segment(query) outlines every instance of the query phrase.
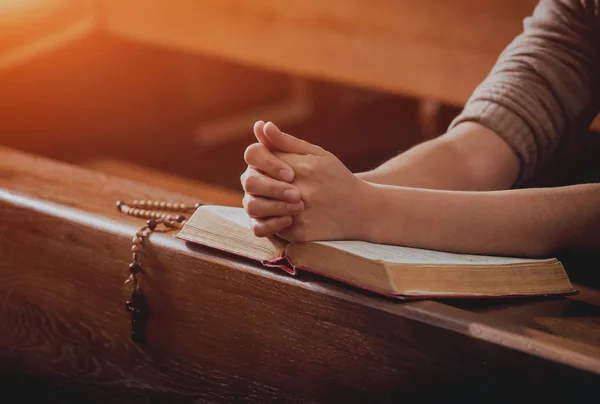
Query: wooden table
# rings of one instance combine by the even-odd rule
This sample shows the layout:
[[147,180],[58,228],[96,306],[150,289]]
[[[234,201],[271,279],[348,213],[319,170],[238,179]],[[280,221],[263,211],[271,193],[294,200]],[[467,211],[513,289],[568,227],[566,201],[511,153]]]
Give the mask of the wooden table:
[[187,245],[168,234],[153,234],[144,256],[149,274],[144,286],[152,307],[147,346],[138,346],[129,341],[129,321],[120,292],[130,258],[131,239],[141,221],[120,215],[114,207],[115,199],[178,199],[187,203],[204,196],[218,203],[237,203],[237,197],[198,187],[196,195],[186,195],[0,148],[0,373],[3,392],[17,391],[24,401],[35,392],[45,392],[47,397],[78,402],[209,402],[398,402],[409,399],[441,398],[506,399],[511,397],[543,399],[573,399],[595,391],[600,380],[600,293],[584,286],[582,295],[570,298],[492,302],[423,301],[403,303],[379,298],[314,277],[293,278],[279,272],[266,270],[249,262],[203,248]]

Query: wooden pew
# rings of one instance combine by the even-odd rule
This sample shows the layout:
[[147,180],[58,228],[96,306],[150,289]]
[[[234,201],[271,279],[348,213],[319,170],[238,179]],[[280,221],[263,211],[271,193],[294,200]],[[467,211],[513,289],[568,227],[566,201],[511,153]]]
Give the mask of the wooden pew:
[[[124,179],[0,148],[0,383],[4,392],[18,392],[23,402],[35,393],[45,392],[48,402],[169,402],[173,403],[272,402],[398,402],[404,400],[484,398],[486,402],[504,399],[573,399],[594,392],[600,380],[600,297],[592,288],[573,298],[474,303],[421,301],[403,303],[384,299],[307,275],[297,278],[264,269],[249,262],[203,248],[187,245],[168,234],[153,234],[143,256],[148,274],[144,284],[152,310],[146,346],[134,345],[129,338],[129,319],[120,290],[127,273],[131,240],[141,220],[120,215],[113,206],[117,199],[161,199],[191,202],[204,196],[200,185],[194,197]],[[230,202],[228,195],[222,201],[217,193],[211,193],[213,203]]]
[[[433,0],[426,1],[396,0],[291,0],[283,2],[276,0],[234,0],[226,2],[218,0],[183,0],[174,5],[170,0],[100,0],[103,6],[104,29],[112,34],[142,42],[216,57],[288,73],[438,101],[461,107],[479,83],[485,78],[500,53],[522,30],[523,19],[531,14],[538,0]],[[600,129],[600,118],[591,125],[594,130]]]

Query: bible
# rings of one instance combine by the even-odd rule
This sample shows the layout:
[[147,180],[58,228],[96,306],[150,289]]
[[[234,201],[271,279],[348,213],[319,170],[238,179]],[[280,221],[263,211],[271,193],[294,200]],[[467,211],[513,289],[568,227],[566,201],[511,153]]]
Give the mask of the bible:
[[484,298],[563,295],[575,293],[561,262],[555,258],[537,259],[468,255],[406,247],[385,245],[359,241],[325,241],[290,243],[277,237],[261,238],[254,236],[249,226],[249,218],[243,209],[230,207],[205,205],[198,208],[176,236],[180,239],[255,260],[270,268],[279,268],[293,275],[302,270],[310,272],[379,294],[399,298]]

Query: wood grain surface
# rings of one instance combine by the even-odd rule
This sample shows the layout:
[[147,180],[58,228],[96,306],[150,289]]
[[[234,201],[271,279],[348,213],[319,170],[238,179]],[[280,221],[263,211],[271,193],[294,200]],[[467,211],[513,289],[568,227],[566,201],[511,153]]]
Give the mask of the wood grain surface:
[[401,400],[466,399],[497,401],[508,398],[569,399],[583,397],[598,385],[600,370],[600,350],[592,336],[598,329],[580,322],[578,332],[584,339],[522,325],[532,317],[549,317],[557,329],[574,320],[555,309],[526,309],[545,300],[506,302],[526,314],[520,316],[490,316],[486,311],[433,301],[399,302],[382,299],[311,276],[293,278],[208,249],[187,245],[168,234],[153,234],[142,258],[148,274],[144,284],[152,310],[148,331],[148,345],[138,346],[129,341],[129,322],[120,289],[126,276],[131,238],[140,223],[137,219],[121,216],[114,207],[115,199],[177,199],[191,203],[194,198],[138,183],[0,148],[0,374],[4,391],[18,391],[22,400],[42,391],[54,402],[169,402],[173,403],[272,402],[397,402]]

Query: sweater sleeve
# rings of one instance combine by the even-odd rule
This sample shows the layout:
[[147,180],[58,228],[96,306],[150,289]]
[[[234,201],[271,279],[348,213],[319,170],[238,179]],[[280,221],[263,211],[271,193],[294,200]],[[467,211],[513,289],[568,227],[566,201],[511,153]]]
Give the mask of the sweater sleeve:
[[460,115],[451,123],[450,128],[466,121],[475,121],[487,127],[505,140],[518,156],[521,165],[518,183],[531,178],[551,159],[560,141],[576,132],[586,130],[597,111],[596,101],[597,77],[600,73],[598,62],[600,0],[543,0],[537,5],[533,15],[524,20],[524,30],[502,53],[487,78],[477,87]]

